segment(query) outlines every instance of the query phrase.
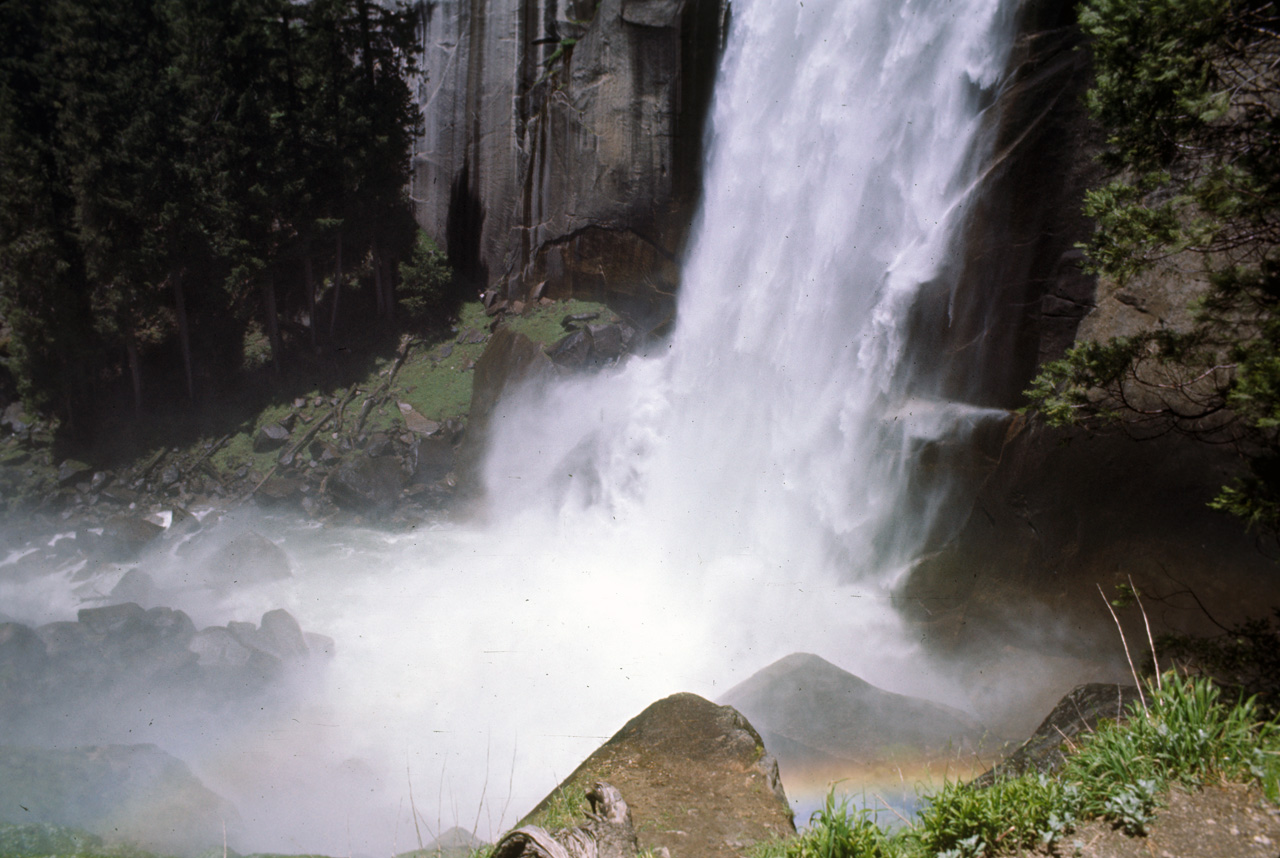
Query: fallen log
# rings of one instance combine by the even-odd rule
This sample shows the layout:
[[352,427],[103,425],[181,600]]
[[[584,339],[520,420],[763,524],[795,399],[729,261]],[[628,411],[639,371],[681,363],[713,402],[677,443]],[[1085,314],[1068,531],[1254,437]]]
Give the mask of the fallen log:
[[633,828],[630,810],[617,789],[604,782],[596,782],[587,795],[591,808],[583,825],[551,832],[535,825],[522,827],[507,834],[497,842],[491,858],[634,858],[638,853],[638,842]]

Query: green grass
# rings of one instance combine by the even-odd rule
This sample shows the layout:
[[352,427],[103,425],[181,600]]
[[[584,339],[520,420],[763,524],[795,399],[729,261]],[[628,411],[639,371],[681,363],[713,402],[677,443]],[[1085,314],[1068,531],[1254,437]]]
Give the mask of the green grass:
[[1165,675],[1163,689],[1153,689],[1150,710],[1145,716],[1140,709],[1124,724],[1106,724],[1088,739],[1081,751],[1069,758],[1061,777],[1079,787],[1082,813],[1113,819],[1134,833],[1141,833],[1156,806],[1158,795],[1175,783],[1194,787],[1216,781],[1259,782],[1273,803],[1280,799],[1280,732],[1274,722],[1260,722],[1253,699],[1224,704],[1219,689],[1206,680],[1176,677],[1173,673]]
[[[470,406],[473,369],[486,347],[493,319],[485,314],[483,306],[477,301],[463,305],[454,331],[441,339],[416,341],[395,378],[386,402],[370,411],[362,432],[402,432],[406,426],[397,404],[404,401],[428,419],[440,422],[452,419],[465,423]],[[290,393],[248,415],[209,462],[225,474],[244,467],[264,475],[276,464],[280,450],[257,453],[253,450],[254,437],[261,426],[286,419],[294,410],[292,403],[297,397],[306,401],[298,413],[315,421],[330,412],[332,399],[343,396],[351,387],[347,385],[311,389],[303,393]],[[531,306],[520,316],[506,315],[503,324],[547,347],[566,333],[560,321],[570,315],[598,313],[601,324],[617,319],[604,305],[576,300]],[[366,376],[352,382],[361,389],[344,410],[343,433],[350,433],[366,396],[380,387],[394,362],[394,355],[374,359]],[[184,452],[187,457],[198,456],[203,445],[218,439],[206,436]],[[485,336],[484,342],[463,342],[473,333]],[[306,428],[300,421],[293,431],[296,437]],[[318,437],[327,438],[332,427],[327,427]],[[311,404],[318,399],[323,403],[318,406]],[[18,456],[5,450],[4,455]]]
[[66,858],[160,858],[150,853],[129,846],[108,843],[98,836],[76,829],[45,823],[30,823],[16,824],[0,822],[0,856],[7,858],[50,858],[66,856]]
[[1280,726],[1260,720],[1253,699],[1224,703],[1219,689],[1203,678],[1182,678],[1170,673],[1148,691],[1149,709],[1136,705],[1124,723],[1105,723],[1085,738],[1057,776],[1031,774],[998,782],[985,790],[950,781],[926,798],[926,805],[913,825],[887,833],[873,823],[865,811],[852,809],[829,793],[823,808],[814,814],[807,829],[791,839],[757,844],[751,858],[976,858],[1056,843],[1083,819],[1107,819],[1132,834],[1144,834],[1165,792],[1175,784],[1187,787],[1229,782],[1258,784],[1272,803],[1280,803]]
[[559,788],[554,791],[546,805],[541,811],[531,817],[527,823],[540,826],[549,831],[567,828],[580,824],[585,820],[588,807],[585,793],[582,789],[572,786]]

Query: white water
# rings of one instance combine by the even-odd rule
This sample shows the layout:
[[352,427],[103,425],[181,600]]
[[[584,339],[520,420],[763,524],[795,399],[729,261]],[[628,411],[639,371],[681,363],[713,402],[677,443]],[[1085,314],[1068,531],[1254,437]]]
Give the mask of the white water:
[[[407,802],[410,779],[418,811],[432,828],[476,824],[485,837],[525,812],[602,741],[653,700],[685,689],[712,698],[785,653],[813,651],[881,686],[958,701],[943,679],[930,675],[896,619],[887,595],[929,529],[937,498],[907,496],[911,452],[922,441],[961,434],[984,413],[934,399],[916,383],[915,363],[935,361],[926,344],[905,342],[905,319],[920,289],[947,295],[956,272],[957,239],[981,159],[985,105],[1005,66],[1013,3],[1002,0],[734,0],[733,28],[713,107],[704,205],[687,260],[676,333],[670,343],[608,375],[564,383],[539,401],[507,401],[485,473],[490,498],[485,523],[404,535],[313,527],[287,519],[230,523],[267,533],[291,554],[296,578],[207,603],[179,604],[202,626],[285,607],[308,629],[335,637],[338,653],[318,694],[281,724],[208,725],[195,735],[151,723],[130,736],[155,736],[239,805],[247,831],[241,849],[381,855],[418,846]],[[42,590],[27,622],[68,618],[76,599]],[[144,565],[159,579],[177,580],[190,559],[152,557]]]

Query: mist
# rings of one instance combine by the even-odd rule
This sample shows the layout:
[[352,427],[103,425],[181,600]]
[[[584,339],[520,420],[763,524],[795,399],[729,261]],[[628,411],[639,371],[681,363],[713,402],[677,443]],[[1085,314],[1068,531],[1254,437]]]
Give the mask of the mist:
[[[380,856],[419,847],[415,809],[424,840],[456,824],[490,839],[528,810],[628,719],[659,697],[688,690],[712,699],[789,652],[813,652],[880,687],[972,710],[970,691],[948,666],[937,664],[893,609],[893,589],[955,507],[960,486],[944,477],[913,481],[917,454],[933,441],[964,445],[972,432],[1006,419],[1004,412],[945,400],[930,385],[934,344],[910,340],[906,326],[916,299],[953,300],[960,242],[989,141],[990,108],[1007,62],[1014,3],[991,0],[815,0],[804,5],[737,1],[710,122],[704,205],[687,254],[676,333],[613,370],[511,395],[499,406],[483,468],[484,500],[469,516],[397,533],[243,509],[176,523],[135,562],[106,564],[77,553],[75,533],[62,539],[67,560],[49,559],[32,572],[33,548],[11,534],[0,580],[0,611],[30,626],[73,620],[80,608],[111,604],[127,572],[144,572],[151,584],[126,601],[183,610],[198,629],[254,622],[281,608],[308,634],[309,653],[262,682],[198,694],[157,686],[113,699],[58,698],[88,719],[33,718],[11,734],[50,747],[150,741],[184,761],[205,784],[237,806],[230,846],[240,850]],[[246,575],[226,547],[249,538],[270,541],[287,559],[287,574]]]

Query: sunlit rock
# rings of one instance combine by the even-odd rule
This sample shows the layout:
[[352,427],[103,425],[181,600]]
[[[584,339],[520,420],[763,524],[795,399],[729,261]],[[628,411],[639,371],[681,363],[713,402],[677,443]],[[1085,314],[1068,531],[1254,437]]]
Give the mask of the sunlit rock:
[[683,693],[667,697],[646,708],[589,757],[520,823],[536,824],[548,806],[567,797],[578,802],[601,780],[615,787],[629,807],[642,851],[666,848],[673,858],[727,858],[740,855],[753,843],[793,834],[794,824],[773,756],[769,755],[760,736],[743,715],[731,707],[717,705],[694,694]]

